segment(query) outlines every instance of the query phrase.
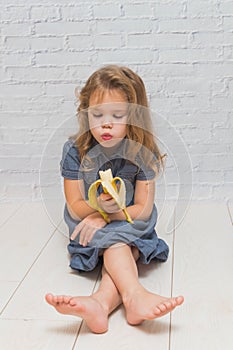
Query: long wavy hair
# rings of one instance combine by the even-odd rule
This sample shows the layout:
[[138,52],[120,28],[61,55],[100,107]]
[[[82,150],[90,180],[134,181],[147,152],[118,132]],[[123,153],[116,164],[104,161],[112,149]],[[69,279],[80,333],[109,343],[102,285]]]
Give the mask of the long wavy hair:
[[[137,74],[127,67],[115,65],[107,65],[96,71],[90,76],[85,85],[81,90],[78,97],[79,103],[77,110],[77,114],[79,123],[79,130],[77,134],[72,136],[75,141],[76,146],[78,150],[82,161],[93,145],[94,139],[89,127],[88,116],[88,112],[90,97],[94,94],[97,96],[100,104],[105,92],[116,90],[124,95],[129,104],[126,128],[126,138],[130,140],[134,141],[132,149],[126,150],[130,153],[130,158],[125,155],[126,159],[135,159],[139,154],[142,162],[158,171],[163,167],[163,161],[164,155],[161,155],[153,130],[152,122],[147,99],[145,87],[143,81]],[[156,162],[153,160],[155,155]]]

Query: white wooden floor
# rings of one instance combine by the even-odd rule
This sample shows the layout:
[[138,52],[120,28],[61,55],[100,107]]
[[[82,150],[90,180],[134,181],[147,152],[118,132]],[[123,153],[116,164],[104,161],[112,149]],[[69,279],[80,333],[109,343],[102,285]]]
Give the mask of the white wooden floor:
[[65,228],[61,220],[61,208],[55,203],[49,204],[49,211],[52,223],[42,204],[37,202],[14,205],[0,205],[0,349],[5,350],[54,350],[115,349],[128,350],[150,349],[163,350],[233,350],[233,344],[233,207],[224,203],[192,203],[181,224],[176,228],[177,216],[173,217],[173,230],[170,234],[166,233],[167,222],[173,210],[172,205],[161,209],[157,229],[159,236],[164,238],[170,246],[170,257],[166,263],[157,265],[153,263],[148,267],[139,266],[141,282],[150,290],[167,296],[181,294],[185,295],[185,303],[172,314],[153,321],[146,321],[143,325],[135,327],[129,326],[125,321],[123,308],[119,308],[110,317],[109,331],[103,335],[91,334],[81,319],[56,313],[44,300],[44,293],[49,292],[76,295],[88,295],[98,286],[98,269],[91,273],[77,274],[70,270],[66,247],[68,240],[64,233]]

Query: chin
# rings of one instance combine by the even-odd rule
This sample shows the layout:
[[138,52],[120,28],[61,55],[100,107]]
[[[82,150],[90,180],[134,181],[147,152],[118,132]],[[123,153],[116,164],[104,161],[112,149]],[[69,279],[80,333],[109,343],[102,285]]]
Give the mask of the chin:
[[122,141],[118,139],[116,140],[103,141],[103,140],[100,142],[102,146],[106,148],[110,148],[115,146],[121,142]]

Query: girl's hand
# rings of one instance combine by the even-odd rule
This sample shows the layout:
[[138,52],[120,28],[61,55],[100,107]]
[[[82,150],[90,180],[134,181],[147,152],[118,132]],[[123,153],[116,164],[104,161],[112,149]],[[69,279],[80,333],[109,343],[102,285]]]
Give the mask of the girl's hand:
[[110,194],[101,193],[97,199],[100,207],[104,212],[109,213],[109,214],[118,212],[121,210],[115,201]]
[[78,233],[80,235],[79,238],[79,244],[85,246],[91,241],[95,233],[98,229],[102,228],[107,224],[105,220],[103,218],[100,213],[96,212],[84,218],[78,225],[77,225],[70,238],[73,240],[77,237]]

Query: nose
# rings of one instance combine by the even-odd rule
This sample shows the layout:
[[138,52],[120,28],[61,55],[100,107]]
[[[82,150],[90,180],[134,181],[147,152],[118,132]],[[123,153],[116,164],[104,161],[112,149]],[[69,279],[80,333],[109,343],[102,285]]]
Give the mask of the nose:
[[102,127],[105,128],[112,128],[113,124],[112,117],[107,115],[103,118]]

